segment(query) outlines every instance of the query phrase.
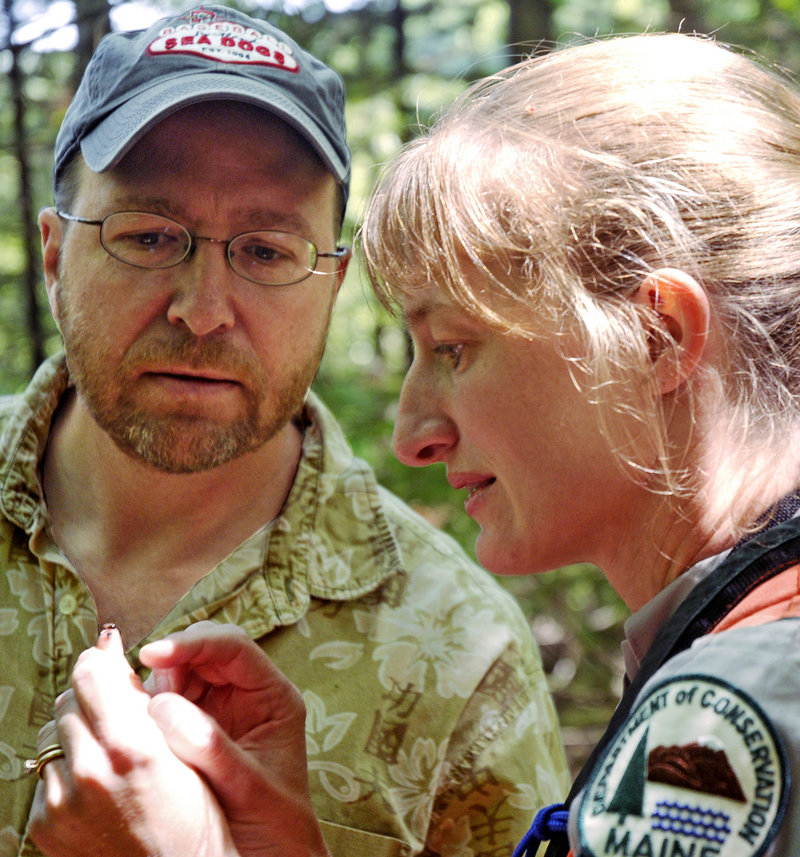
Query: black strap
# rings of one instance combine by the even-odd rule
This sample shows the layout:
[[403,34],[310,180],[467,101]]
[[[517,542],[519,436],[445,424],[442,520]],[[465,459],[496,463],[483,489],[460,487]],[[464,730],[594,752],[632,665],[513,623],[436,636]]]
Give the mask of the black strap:
[[[659,632],[643,660],[636,676],[626,689],[604,734],[576,778],[565,803],[567,808],[584,787],[600,757],[626,720],[641,689],[653,674],[668,660],[691,645],[693,641],[709,632],[739,603],[762,583],[800,561],[800,518],[793,518],[759,533],[737,547],[715,571],[697,585]],[[567,857],[569,846],[566,835],[556,835],[551,840],[544,857]]]

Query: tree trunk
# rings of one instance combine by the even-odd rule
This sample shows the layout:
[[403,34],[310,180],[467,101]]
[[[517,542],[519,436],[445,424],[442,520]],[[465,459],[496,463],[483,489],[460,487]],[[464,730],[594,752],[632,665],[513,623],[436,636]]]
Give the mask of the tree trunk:
[[107,0],[74,0],[76,12],[76,22],[78,30],[78,41],[75,49],[76,63],[74,70],[74,89],[78,85],[88,63],[102,37],[110,32],[109,5]]
[[693,33],[691,32],[704,33],[708,31],[701,11],[697,11],[699,4],[694,0],[669,0],[670,15],[669,20],[669,30],[674,32]]
[[402,0],[396,0],[395,5],[390,14],[390,19],[394,33],[393,56],[393,63],[395,80],[400,80],[407,74],[408,70],[406,66],[406,51],[405,22],[407,17],[407,13],[402,4]]
[[508,40],[509,62],[515,62],[529,54],[543,41],[547,42],[552,39],[552,12],[550,0],[509,0],[509,17]]
[[[31,374],[45,357],[43,330],[36,291],[40,280],[38,245],[38,233],[34,211],[30,164],[28,158],[30,150],[25,123],[25,106],[23,88],[24,78],[19,62],[19,56],[24,47],[9,41],[8,47],[11,61],[8,77],[14,108],[14,148],[19,170],[19,209],[25,264],[22,280],[23,295],[30,346]],[[15,27],[10,0],[3,0],[4,11],[11,24],[12,33]]]

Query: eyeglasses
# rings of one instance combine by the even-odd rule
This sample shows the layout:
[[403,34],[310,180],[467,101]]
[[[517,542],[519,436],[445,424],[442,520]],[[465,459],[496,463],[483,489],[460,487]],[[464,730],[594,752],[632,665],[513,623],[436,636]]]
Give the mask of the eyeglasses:
[[271,230],[262,230],[242,233],[226,240],[194,235],[179,223],[165,216],[146,212],[132,211],[113,212],[98,220],[83,218],[58,210],[58,216],[68,221],[100,227],[100,243],[111,256],[119,261],[137,268],[162,269],[175,266],[193,255],[199,241],[208,241],[225,245],[227,260],[233,270],[248,281],[271,286],[287,286],[297,283],[318,272],[316,266],[320,258],[341,258],[347,254],[347,248],[339,247],[333,253],[320,253],[313,243],[295,234]]

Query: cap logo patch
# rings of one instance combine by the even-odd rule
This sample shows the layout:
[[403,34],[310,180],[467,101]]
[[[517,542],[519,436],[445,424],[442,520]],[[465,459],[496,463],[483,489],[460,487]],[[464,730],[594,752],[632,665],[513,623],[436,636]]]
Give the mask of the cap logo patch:
[[225,63],[266,65],[292,72],[299,72],[299,65],[289,45],[267,34],[247,26],[218,18],[212,10],[198,9],[191,12],[185,23],[164,27],[153,42],[147,47],[147,54],[154,56],[174,54],[188,54],[202,57],[209,60]]
[[788,767],[782,742],[758,704],[741,690],[709,676],[683,676],[657,685],[639,704],[606,751],[584,791],[578,812],[579,853],[588,857],[755,857],[762,856],[776,835],[788,801]]

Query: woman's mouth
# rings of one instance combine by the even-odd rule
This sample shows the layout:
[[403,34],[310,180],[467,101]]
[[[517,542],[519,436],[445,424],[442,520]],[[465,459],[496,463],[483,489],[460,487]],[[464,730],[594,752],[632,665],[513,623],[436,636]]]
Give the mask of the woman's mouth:
[[467,500],[471,499],[476,494],[496,482],[494,478],[490,478],[467,486]]

